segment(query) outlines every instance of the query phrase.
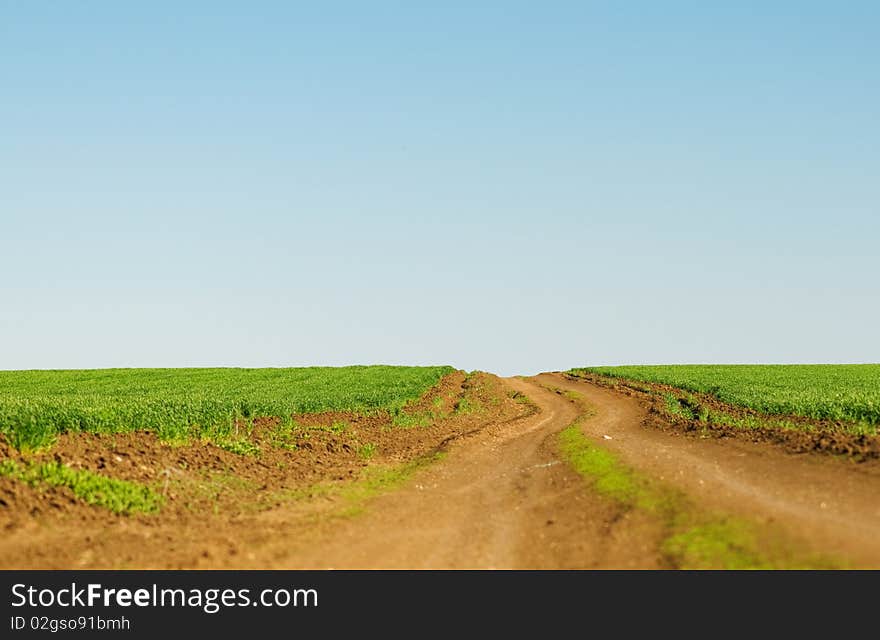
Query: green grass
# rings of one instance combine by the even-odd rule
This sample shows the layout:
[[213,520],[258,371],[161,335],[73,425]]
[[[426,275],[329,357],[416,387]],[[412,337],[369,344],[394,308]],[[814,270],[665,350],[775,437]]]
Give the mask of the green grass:
[[217,442],[217,445],[221,448],[234,454],[245,456],[258,456],[260,453],[260,447],[248,440],[242,438],[240,439],[224,439]]
[[657,493],[651,490],[648,484],[631,470],[619,462],[611,452],[594,444],[582,433],[579,421],[563,430],[559,436],[560,451],[565,459],[576,472],[590,480],[595,491],[623,505],[653,510],[658,509],[662,501]]
[[360,446],[357,451],[359,457],[365,460],[369,460],[373,458],[376,453],[378,448],[376,444],[371,442],[369,442]]
[[345,482],[322,482],[306,488],[289,490],[273,494],[266,504],[272,504],[279,500],[306,500],[316,498],[332,498],[337,505],[331,515],[335,517],[350,517],[359,515],[364,512],[366,501],[399,488],[423,468],[444,458],[445,452],[435,452],[395,465],[377,465],[366,468],[363,473],[357,480]]
[[10,477],[36,487],[43,485],[66,487],[72,491],[76,497],[91,505],[97,505],[119,514],[149,513],[157,511],[161,506],[162,498],[147,486],[132,482],[110,478],[85,470],[77,470],[53,461],[42,463],[30,462],[23,465],[9,459],[0,461],[0,476]]
[[290,451],[297,450],[296,439],[297,431],[302,429],[293,419],[285,416],[270,430],[268,440],[271,446],[280,449],[285,449]]
[[422,411],[411,414],[402,412],[395,413],[392,418],[392,426],[404,429],[426,427],[432,424],[435,420],[435,413],[431,411]]
[[880,364],[858,365],[680,365],[597,367],[573,369],[571,373],[588,372],[613,377],[652,383],[667,384],[687,391],[711,394],[726,403],[750,408],[763,413],[775,415],[794,415],[823,420],[854,422],[871,426],[870,432],[876,432],[876,425],[880,424]]
[[21,450],[32,450],[50,446],[59,432],[114,432],[144,430],[155,432],[165,440],[186,440],[195,436],[219,442],[237,441],[236,422],[257,417],[280,417],[283,421],[293,414],[333,411],[370,412],[384,409],[396,413],[408,403],[414,401],[453,369],[449,367],[354,366],[335,368],[323,367],[272,369],[125,369],[50,371],[0,371],[0,432],[10,444]]
[[454,410],[454,414],[460,415],[472,413],[477,410],[477,406],[474,401],[473,401],[467,397],[462,397],[456,404]]
[[443,458],[444,454],[440,452],[416,458],[395,466],[377,466],[368,468],[361,479],[343,487],[339,493],[348,506],[343,510],[343,515],[356,515],[361,511],[365,502],[370,499],[398,488],[406,482],[417,472],[428,465]]
[[706,523],[692,526],[670,536],[663,542],[662,549],[667,556],[675,559],[676,566],[685,569],[715,568],[734,569],[751,569],[796,568],[787,562],[781,564],[775,563],[758,551],[758,544],[753,529],[741,521],[729,519],[721,519]]

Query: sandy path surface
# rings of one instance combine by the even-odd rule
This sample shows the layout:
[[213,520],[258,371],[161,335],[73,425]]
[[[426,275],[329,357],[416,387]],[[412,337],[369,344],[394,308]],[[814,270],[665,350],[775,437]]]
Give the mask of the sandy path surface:
[[282,558],[281,567],[497,568],[662,567],[657,525],[637,512],[623,512],[594,497],[581,479],[557,458],[555,436],[580,414],[574,403],[544,387],[577,391],[596,413],[582,424],[586,433],[619,455],[622,461],[648,476],[685,492],[698,506],[773,524],[804,546],[862,566],[880,566],[880,475],[862,466],[824,456],[789,454],[775,447],[732,440],[699,439],[643,427],[647,409],[639,400],[557,374],[544,374],[532,379],[508,379],[504,382],[528,396],[541,410],[533,417],[492,428],[457,444],[444,461],[424,472],[404,488],[373,501],[365,515],[336,525],[305,551]]
[[730,439],[700,439],[641,426],[647,410],[638,400],[586,382],[570,380],[559,374],[542,374],[534,379],[538,382],[579,393],[598,413],[583,426],[587,434],[600,440],[626,463],[657,479],[681,489],[704,506],[775,524],[808,546],[852,561],[859,566],[880,567],[880,477],[876,465],[866,465],[822,455],[793,455],[773,446]]
[[372,501],[366,514],[337,524],[312,544],[300,547],[301,551],[279,560],[280,567],[387,568],[525,568],[660,567],[662,559],[656,552],[657,526],[639,513],[625,513],[590,494],[583,480],[559,460],[555,450],[555,436],[578,416],[578,409],[569,401],[533,383],[513,378],[504,382],[526,395],[541,409],[536,415],[507,424],[493,426],[456,444],[444,460],[426,469],[405,487]]

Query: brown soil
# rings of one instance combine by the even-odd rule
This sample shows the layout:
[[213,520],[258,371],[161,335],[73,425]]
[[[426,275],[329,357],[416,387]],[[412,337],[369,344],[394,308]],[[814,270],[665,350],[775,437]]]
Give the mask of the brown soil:
[[[799,544],[847,559],[857,566],[880,566],[880,464],[857,464],[827,456],[792,455],[777,447],[734,439],[693,438],[671,428],[656,429],[659,417],[647,400],[552,373],[526,380],[455,374],[410,409],[411,426],[395,425],[388,414],[300,416],[292,450],[271,445],[277,436],[272,421],[258,422],[249,438],[262,449],[260,456],[241,456],[202,442],[172,447],[147,434],[101,435],[76,434],[64,437],[47,456],[114,477],[147,482],[167,497],[159,514],[125,517],[79,503],[66,489],[33,489],[7,478],[0,478],[0,568],[421,568],[509,568],[666,567],[668,562],[659,550],[664,528],[645,514],[615,505],[591,492],[586,482],[559,459],[555,436],[584,412],[581,406],[545,387],[577,390],[596,413],[582,424],[585,432],[651,478],[685,492],[697,505],[780,526]],[[443,460],[427,465],[396,490],[369,499],[360,515],[342,515],[347,502],[325,486],[350,487],[371,470],[392,467],[437,451],[448,452]],[[377,451],[369,461],[359,453],[370,442]],[[417,418],[435,412],[427,426]],[[18,456],[6,448],[0,458]]]
[[673,428],[657,429],[659,419],[650,400],[560,374],[541,374],[536,382],[578,392],[598,413],[585,424],[585,432],[619,455],[626,464],[685,493],[704,508],[730,513],[784,530],[791,539],[804,547],[836,558],[849,566],[880,567],[880,468],[876,462],[857,462],[852,459],[820,455],[794,454],[780,447],[738,439],[695,438]]
[[663,568],[666,562],[658,549],[663,527],[642,513],[617,506],[586,490],[585,481],[559,459],[555,436],[580,414],[573,404],[538,386],[516,378],[504,382],[536,404],[540,412],[503,424],[492,424],[452,445],[447,459],[424,470],[415,480],[402,489],[374,500],[364,516],[338,521],[310,533],[295,546],[276,544],[275,567],[293,568]]
[[[609,387],[627,395],[647,401],[651,412],[651,423],[655,428],[679,430],[698,437],[733,438],[778,445],[793,453],[822,453],[847,456],[858,462],[880,459],[880,435],[857,434],[850,431],[854,425],[837,421],[826,421],[791,415],[779,416],[769,416],[748,408],[727,404],[709,394],[689,392],[668,385],[625,380],[583,372],[576,376],[565,374],[569,379],[583,379],[599,386]],[[738,418],[751,418],[764,423],[745,428],[714,422],[704,422],[671,415],[665,411],[665,394],[691,398],[711,411]]]
[[[27,459],[39,461],[55,459],[75,468],[85,469],[115,478],[146,483],[164,496],[165,502],[159,514],[123,516],[81,503],[67,488],[47,487],[33,488],[15,480],[0,476],[0,528],[4,533],[0,548],[0,568],[54,568],[173,567],[218,566],[209,559],[219,554],[249,557],[248,527],[266,511],[281,510],[303,511],[289,499],[319,483],[357,479],[369,466],[393,465],[442,449],[464,434],[532,412],[532,408],[514,401],[496,377],[481,373],[468,377],[459,372],[450,375],[404,413],[416,417],[425,416],[412,426],[395,426],[393,417],[382,411],[368,417],[347,412],[294,416],[299,427],[284,449],[273,440],[278,419],[257,419],[248,439],[261,448],[258,456],[239,455],[204,441],[172,446],[149,433],[100,434],[80,433],[63,435],[50,451]],[[0,442],[0,459],[23,460],[15,450]],[[480,410],[471,412],[455,411],[463,399]],[[371,444],[374,452],[367,460],[363,447]]]

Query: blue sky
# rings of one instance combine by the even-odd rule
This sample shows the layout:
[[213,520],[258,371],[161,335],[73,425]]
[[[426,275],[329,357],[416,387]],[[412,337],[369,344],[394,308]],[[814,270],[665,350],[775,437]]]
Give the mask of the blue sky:
[[744,2],[726,8],[697,2],[544,2],[353,3],[225,2],[0,2],[0,369],[120,366],[270,366],[365,363],[447,364],[514,375],[588,364],[692,362],[880,362],[880,126],[878,3]]

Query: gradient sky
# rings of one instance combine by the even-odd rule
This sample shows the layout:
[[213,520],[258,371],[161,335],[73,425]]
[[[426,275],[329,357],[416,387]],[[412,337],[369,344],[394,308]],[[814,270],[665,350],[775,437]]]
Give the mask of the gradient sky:
[[880,362],[880,5],[876,2],[588,2],[165,2],[0,2],[0,369],[123,366],[282,366],[362,363],[445,364],[515,375],[588,364],[704,362]]

